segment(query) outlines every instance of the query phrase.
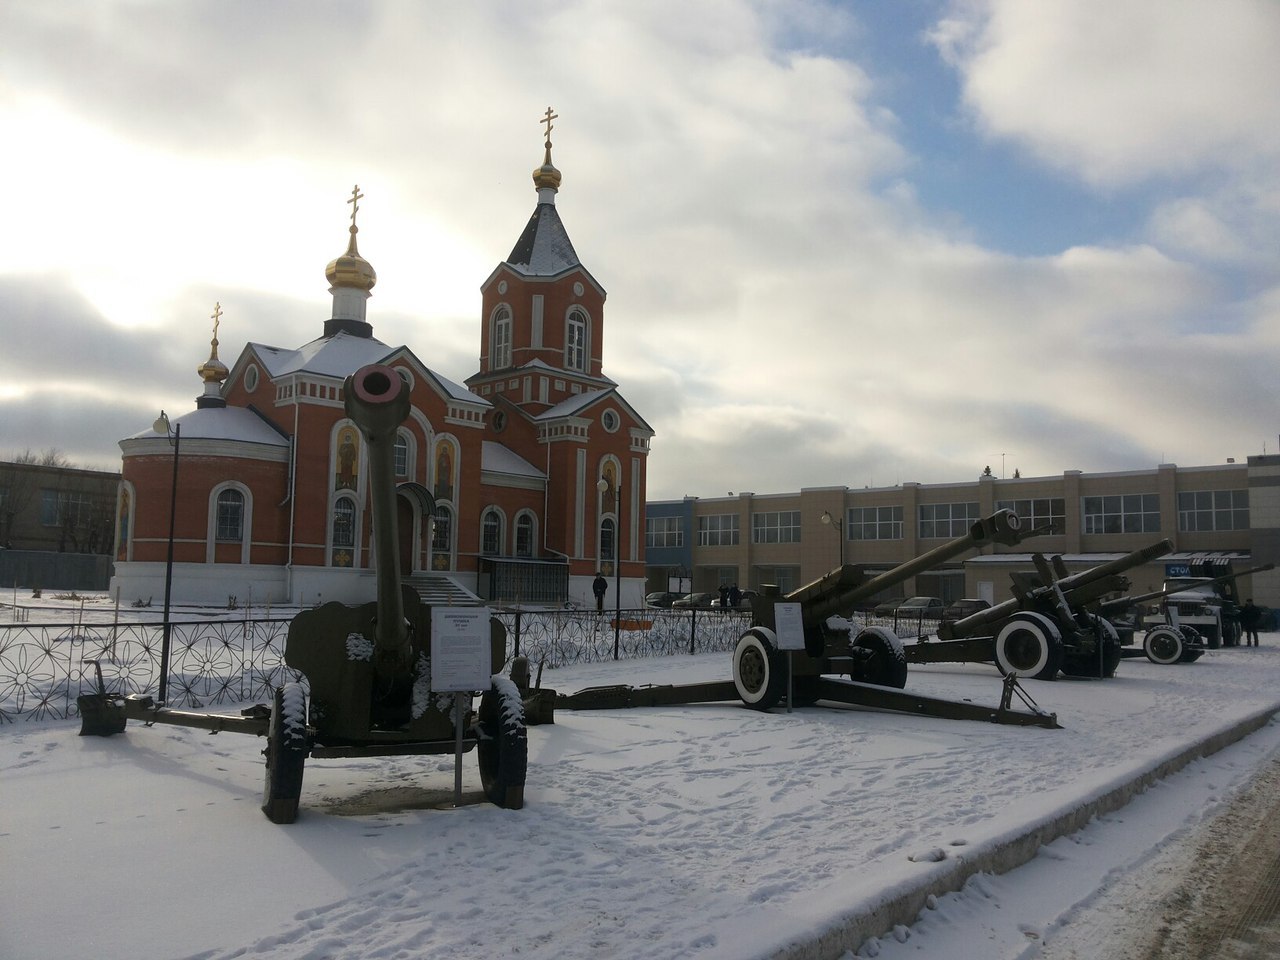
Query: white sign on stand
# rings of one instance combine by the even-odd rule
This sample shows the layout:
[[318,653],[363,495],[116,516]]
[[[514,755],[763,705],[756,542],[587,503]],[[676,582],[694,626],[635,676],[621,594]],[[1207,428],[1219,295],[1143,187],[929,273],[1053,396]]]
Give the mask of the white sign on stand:
[[431,637],[431,687],[434,692],[452,692],[486,690],[490,687],[492,670],[490,659],[490,611],[484,607],[433,606]]
[[787,712],[791,713],[794,694],[793,687],[793,660],[796,650],[804,650],[804,640],[802,610],[800,603],[776,603],[774,607],[775,633],[780,650],[787,651]]
[[431,687],[434,693],[455,692],[455,806],[462,806],[462,769],[464,713],[462,692],[490,689],[492,669],[490,650],[490,611],[484,607],[433,606],[431,626]]

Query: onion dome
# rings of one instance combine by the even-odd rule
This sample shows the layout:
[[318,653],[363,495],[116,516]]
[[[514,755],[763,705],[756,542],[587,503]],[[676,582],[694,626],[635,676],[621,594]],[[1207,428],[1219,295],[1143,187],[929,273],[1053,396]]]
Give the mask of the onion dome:
[[557,191],[561,182],[561,172],[552,164],[551,155],[552,144],[550,134],[553,127],[551,121],[559,117],[553,113],[552,108],[548,107],[543,120],[546,127],[544,163],[533,171],[532,176],[536,190],[541,191],[545,189]]
[[351,215],[350,238],[346,253],[330,262],[326,268],[326,276],[332,287],[354,288],[368,292],[376,283],[376,272],[370,263],[359,255],[356,237],[358,230],[355,221],[359,201],[363,196],[355,186],[350,201],[353,207]]
[[218,357],[218,343],[217,332],[222,311],[219,303],[215,303],[215,309],[211,317],[214,321],[210,357],[196,370],[204,382],[204,392],[197,400],[197,408],[218,407],[226,406],[221,393],[222,385],[229,375],[229,369]]

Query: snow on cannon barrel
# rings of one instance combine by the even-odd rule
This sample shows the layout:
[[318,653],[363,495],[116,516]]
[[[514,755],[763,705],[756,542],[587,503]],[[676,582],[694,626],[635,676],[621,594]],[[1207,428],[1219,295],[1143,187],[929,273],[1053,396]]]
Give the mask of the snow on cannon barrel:
[[747,706],[766,711],[779,702],[786,693],[787,661],[779,648],[775,607],[777,603],[799,603],[804,637],[804,655],[790,658],[796,703],[811,702],[824,686],[818,682],[822,674],[847,674],[852,680],[902,689],[906,684],[907,664],[901,643],[893,631],[880,627],[865,627],[854,637],[851,623],[839,619],[852,613],[857,605],[880,592],[973,549],[995,544],[1013,545],[1042,531],[1025,529],[1015,511],[1004,509],[974,523],[967,533],[877,576],[868,576],[858,564],[845,564],[817,580],[784,595],[766,586],[752,604],[752,626],[739,640],[733,656],[733,678],[740,697]]

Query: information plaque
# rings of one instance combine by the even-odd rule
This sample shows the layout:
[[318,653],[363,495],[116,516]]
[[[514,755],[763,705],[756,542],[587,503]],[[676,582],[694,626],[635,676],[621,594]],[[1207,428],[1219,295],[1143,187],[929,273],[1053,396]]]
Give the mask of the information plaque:
[[490,659],[490,611],[484,607],[463,607],[433,606],[432,611],[431,654],[431,688],[437,692],[452,692],[486,690],[490,687],[492,670]]
[[801,604],[793,602],[791,603],[778,603],[774,605],[775,629],[779,650],[804,650],[804,639]]

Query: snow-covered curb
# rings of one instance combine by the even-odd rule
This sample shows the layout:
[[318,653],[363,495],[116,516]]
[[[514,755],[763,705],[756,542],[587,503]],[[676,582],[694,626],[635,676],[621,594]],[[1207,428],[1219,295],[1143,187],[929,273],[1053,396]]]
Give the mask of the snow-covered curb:
[[928,851],[921,851],[917,861],[905,860],[897,871],[886,870],[877,876],[878,891],[854,903],[833,910],[831,901],[839,892],[807,905],[818,916],[826,915],[826,924],[814,926],[814,937],[757,955],[772,960],[829,960],[847,951],[856,951],[868,938],[888,935],[897,925],[910,926],[927,905],[928,899],[961,889],[969,878],[978,873],[1003,874],[1031,860],[1042,846],[1081,829],[1094,817],[1117,810],[1155,782],[1177,772],[1192,761],[1215,753],[1261,728],[1280,711],[1280,702],[1254,713],[1196,741],[1148,761],[1140,768],[1122,773],[1030,821],[983,840],[945,851],[945,858],[932,863],[927,859]]

